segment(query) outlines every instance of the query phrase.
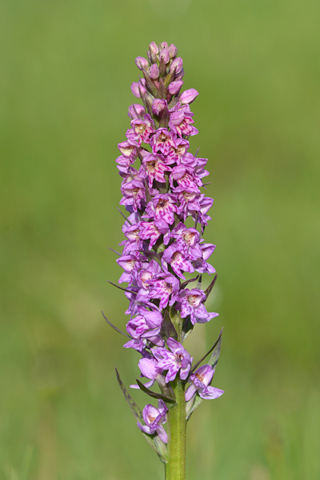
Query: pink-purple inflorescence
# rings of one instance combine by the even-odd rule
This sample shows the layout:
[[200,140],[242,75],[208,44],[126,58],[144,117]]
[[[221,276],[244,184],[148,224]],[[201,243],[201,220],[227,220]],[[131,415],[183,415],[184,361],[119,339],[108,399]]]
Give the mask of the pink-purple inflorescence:
[[[143,106],[136,103],[129,107],[131,126],[126,133],[126,140],[118,145],[121,154],[116,161],[122,179],[120,204],[124,206],[128,214],[122,230],[126,238],[122,243],[123,251],[117,261],[123,270],[119,283],[127,283],[125,294],[130,302],[126,312],[130,317],[126,327],[129,339],[123,347],[136,349],[140,354],[139,368],[142,376],[149,380],[144,387],[149,388],[157,381],[163,394],[170,396],[172,392],[170,385],[177,377],[186,383],[186,401],[190,402],[197,395],[203,399],[216,398],[224,392],[209,385],[215,370],[211,365],[205,365],[192,372],[193,359],[182,344],[196,323],[205,323],[219,314],[207,311],[205,304],[207,296],[201,287],[202,273],[214,274],[215,270],[208,261],[216,246],[204,242],[202,235],[210,217],[208,212],[214,201],[202,192],[203,180],[209,173],[205,168],[207,160],[193,155],[189,150],[189,137],[197,134],[190,106],[199,93],[193,88],[180,93],[184,74],[182,58],[177,57],[177,48],[164,42],[158,46],[153,42],[149,45],[148,58],[136,57],[136,65],[141,70],[142,78],[131,86],[132,93],[143,102]],[[166,443],[167,436],[162,425],[166,420],[167,406],[159,399],[159,409],[147,404],[143,412],[144,426],[138,421],[139,429],[150,435],[157,435]],[[193,274],[194,279],[186,280],[185,273]],[[192,289],[189,284],[198,281]],[[131,387],[139,388],[138,384]]]

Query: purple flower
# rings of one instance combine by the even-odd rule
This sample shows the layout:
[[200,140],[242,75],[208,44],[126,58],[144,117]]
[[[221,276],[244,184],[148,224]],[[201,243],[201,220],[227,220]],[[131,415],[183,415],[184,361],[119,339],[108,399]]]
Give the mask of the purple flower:
[[176,160],[177,164],[181,163],[181,157],[182,157],[186,154],[188,149],[190,145],[188,141],[184,139],[180,138],[179,137],[176,141],[176,146],[174,160],[175,162]]
[[[137,286],[139,287],[139,291],[138,296],[142,294],[144,296],[141,291],[142,290],[143,290],[148,293],[150,288],[150,283],[153,278],[157,278],[160,273],[161,273],[161,269],[159,265],[155,260],[151,260],[149,263],[143,264],[141,269],[137,274]],[[137,298],[137,301],[140,301],[139,298]]]
[[146,200],[145,191],[145,187],[143,182],[139,179],[133,179],[133,180],[122,185],[121,190],[123,197],[120,202],[121,205],[132,205],[135,212],[142,207],[142,201]]
[[197,391],[199,396],[204,399],[214,399],[220,397],[224,392],[224,391],[214,387],[209,386],[212,380],[215,370],[209,365],[204,365],[197,369],[195,373],[190,375],[189,380],[191,384],[188,388],[185,393],[185,400],[189,401]]
[[197,134],[198,130],[194,127],[192,125],[194,122],[192,118],[193,114],[190,110],[189,105],[182,105],[178,102],[170,111],[170,117],[169,126],[179,137],[186,136],[191,136]]
[[211,198],[205,197],[205,195],[201,193],[199,200],[200,205],[200,209],[197,211],[192,213],[192,218],[203,226],[206,226],[211,218],[207,213],[212,206],[213,204],[213,199]]
[[[125,295],[128,299],[130,303],[128,308],[125,313],[128,315],[134,315],[137,313],[137,309],[138,305],[136,301],[137,294],[138,290],[138,288],[133,285],[133,282],[130,286],[130,290],[125,291]],[[136,272],[136,274],[131,276],[134,278],[136,277],[138,272]]]
[[176,275],[180,278],[185,279],[183,272],[187,272],[191,273],[194,272],[194,268],[191,262],[189,261],[188,256],[185,256],[182,250],[177,242],[175,242],[164,251],[162,258],[162,263],[163,267],[167,270],[167,265],[170,264],[172,269]]
[[[149,250],[153,247],[161,235],[165,235],[169,232],[169,228],[168,223],[164,220],[155,220],[152,222],[141,222],[140,227],[140,238],[144,240],[150,240]],[[164,237],[164,243],[166,244],[169,239],[167,241]]]
[[179,214],[182,215],[184,222],[188,216],[196,214],[200,209],[200,204],[199,199],[200,195],[198,187],[183,188],[185,187],[179,187],[175,189],[175,193],[177,194],[177,198],[180,205],[179,208]]
[[196,260],[203,257],[203,253],[200,244],[199,246],[200,239],[200,235],[198,231],[194,228],[187,228],[183,223],[179,223],[174,229],[171,234],[171,237],[176,238],[176,243],[182,253],[190,260]]
[[118,245],[124,245],[123,254],[124,255],[130,254],[140,250],[142,247],[142,243],[139,232],[140,228],[139,224],[133,224],[135,225],[128,226],[124,226],[122,230],[127,238],[128,240],[123,241]]
[[160,183],[165,183],[166,179],[165,174],[171,171],[171,168],[164,163],[166,161],[159,155],[155,155],[151,154],[144,157],[143,162],[143,166],[145,170],[148,180],[149,186],[152,187],[154,180]]
[[118,144],[118,147],[123,156],[130,159],[131,160],[135,160],[137,156],[137,148],[138,146],[136,142],[132,141],[126,141]]
[[174,180],[180,187],[185,189],[190,188],[196,188],[202,185],[202,181],[194,175],[194,168],[190,167],[180,164],[180,165],[173,168],[170,177],[170,181],[172,188]]
[[131,225],[127,223],[123,226],[122,230],[127,239],[132,242],[136,242],[139,238],[139,236],[140,224],[138,223]]
[[206,299],[206,296],[202,290],[196,289],[189,290],[185,289],[180,293],[179,298],[181,313],[181,317],[185,318],[190,315],[190,319],[192,324],[199,323],[204,323],[219,315],[213,312],[209,313],[202,302]]
[[146,425],[142,425],[140,422],[136,422],[139,429],[145,433],[152,435],[152,434],[157,433],[161,440],[166,444],[168,440],[167,435],[162,425],[162,424],[166,422],[166,415],[168,410],[165,404],[162,400],[158,400],[158,409],[150,404],[146,405],[143,410],[143,419]]
[[[186,152],[185,154],[180,157],[180,159],[179,164],[188,167],[192,167],[193,169],[193,173],[194,177],[197,177],[196,167],[197,167],[199,163],[198,158],[194,157],[190,152]],[[202,182],[199,182],[199,186],[202,186]]]
[[183,381],[187,378],[189,373],[191,364],[193,359],[190,355],[179,342],[170,337],[167,341],[168,346],[171,351],[164,348],[159,347],[152,350],[154,356],[158,361],[157,366],[163,370],[167,370],[168,371],[165,379],[167,383],[174,380],[178,372],[180,371],[180,377]]
[[[158,366],[158,361],[154,358],[150,358],[146,357],[141,359],[140,358],[138,365],[141,372],[141,376],[148,378],[149,380],[151,380],[144,385],[148,388],[152,387],[156,379],[160,376],[162,372],[162,368]],[[138,389],[141,388],[137,385],[131,385],[131,388],[134,388]]]
[[131,157],[127,157],[122,155],[116,159],[116,161],[118,164],[117,168],[119,169],[119,173],[123,176],[128,174],[130,166],[135,162],[135,158]]
[[134,339],[130,340],[123,345],[124,348],[132,348],[140,352],[141,353],[144,351],[147,346],[147,339],[143,338],[138,338],[140,339]]
[[158,311],[151,311],[141,306],[138,309],[139,315],[132,319],[127,323],[127,332],[135,339],[146,338],[150,339],[154,343],[158,345],[164,344],[163,340],[159,336],[160,330],[162,323],[163,319],[161,313]]
[[167,193],[168,194],[159,194],[155,195],[153,199],[148,203],[146,210],[147,215],[151,218],[153,218],[156,220],[163,220],[169,225],[173,224],[175,219],[174,214],[178,212],[177,206],[175,204],[175,200],[172,195]]
[[153,136],[150,143],[154,154],[158,153],[162,153],[163,155],[167,155],[171,152],[173,152],[176,147],[175,139],[176,141],[176,135],[172,132],[171,132],[164,128],[159,128]]
[[116,260],[119,265],[124,269],[124,273],[122,275],[119,280],[119,283],[127,282],[130,283],[133,275],[135,271],[139,270],[141,266],[139,259],[135,255],[129,254],[131,255],[125,255]]
[[[180,285],[178,279],[174,275],[168,274],[161,274],[155,279],[150,281],[150,292],[149,294],[150,298],[160,299],[160,303],[159,308],[163,309],[169,304],[170,306],[174,304],[176,300]],[[169,300],[171,295],[171,300]]]
[[215,245],[201,243],[200,247],[202,251],[202,258],[197,259],[193,264],[195,270],[201,273],[207,272],[209,275],[213,273],[215,273],[215,269],[206,261],[210,256],[213,252],[215,248]]
[[132,141],[137,142],[140,146],[142,142],[149,143],[150,136],[154,131],[154,123],[150,115],[146,114],[143,119],[137,118],[131,121],[132,130],[127,131],[127,139]]

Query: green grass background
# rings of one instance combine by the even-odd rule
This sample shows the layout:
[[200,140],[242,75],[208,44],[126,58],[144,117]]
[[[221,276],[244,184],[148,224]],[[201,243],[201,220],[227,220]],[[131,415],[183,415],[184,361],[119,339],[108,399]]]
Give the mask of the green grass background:
[[[209,306],[221,314],[207,326],[197,328],[189,346],[196,359],[211,345],[224,325],[223,346],[214,384],[226,391],[220,400],[205,403],[191,418],[188,433],[188,478],[206,480],[314,480],[320,478],[320,405],[319,252],[320,230],[319,207],[320,40],[319,27],[320,3],[316,0],[246,0],[242,1],[166,0],[119,1],[101,0],[0,0],[0,50],[1,248],[0,252],[1,308],[0,357],[0,478],[7,480],[110,480],[163,478],[163,467],[140,434],[115,379],[114,366],[118,367],[126,385],[132,383],[138,374],[136,353],[122,349],[123,340],[105,324],[99,311],[103,309],[112,322],[123,328],[126,320],[123,313],[127,303],[123,295],[105,282],[109,279],[116,282],[121,272],[110,249],[122,241],[122,219],[116,210],[120,197],[120,179],[114,162],[129,123],[127,108],[134,100],[129,87],[139,77],[133,58],[145,54],[150,41],[176,43],[185,62],[185,88],[194,87],[201,93],[193,105],[199,135],[192,139],[192,151],[207,157],[212,181],[207,193],[215,198],[213,219],[206,231],[206,241],[218,244],[212,260],[220,276]],[[142,407],[148,400],[139,391],[135,397]]]

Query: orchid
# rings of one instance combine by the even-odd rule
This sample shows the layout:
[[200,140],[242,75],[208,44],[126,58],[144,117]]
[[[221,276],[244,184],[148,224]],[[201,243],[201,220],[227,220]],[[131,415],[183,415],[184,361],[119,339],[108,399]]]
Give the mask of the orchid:
[[164,443],[167,443],[167,434],[161,424],[166,422],[166,414],[168,410],[166,406],[163,401],[159,400],[159,404],[158,408],[156,408],[150,404],[146,405],[143,411],[143,418],[145,423],[144,427],[140,422],[137,422],[138,427],[144,432],[152,435],[156,432]]
[[[134,103],[129,107],[130,128],[126,131],[126,139],[118,144],[120,155],[116,160],[121,182],[121,204],[126,210],[121,213],[125,220],[122,230],[125,238],[120,244],[123,248],[116,263],[123,269],[117,288],[123,290],[128,300],[126,332],[122,332],[106,319],[113,328],[127,338],[124,347],[134,349],[140,357],[138,364],[141,378],[131,388],[140,389],[153,399],[158,399],[158,408],[148,403],[142,412],[130,396],[117,373],[119,384],[136,418],[138,427],[165,465],[167,480],[185,480],[185,457],[186,423],[197,406],[205,399],[213,399],[221,396],[224,391],[211,386],[220,351],[221,335],[207,354],[194,364],[193,358],[183,344],[188,335],[199,325],[217,317],[218,313],[208,311],[206,303],[216,281],[216,274],[204,291],[201,278],[204,273],[215,274],[215,270],[209,261],[216,245],[204,242],[203,235],[210,218],[208,213],[214,200],[205,196],[203,178],[210,174],[205,168],[208,160],[190,152],[189,138],[198,133],[190,106],[199,94],[194,88],[182,91],[184,72],[182,58],[177,56],[178,50],[175,45],[151,42],[146,57],[137,56],[136,64],[142,75],[138,82],[131,83],[131,92],[144,104]],[[210,355],[206,365],[199,366]],[[164,427],[168,417],[168,428]]]
[[212,399],[220,397],[224,393],[223,390],[213,387],[209,385],[212,380],[214,373],[214,369],[209,365],[204,365],[196,370],[194,374],[190,375],[190,379],[189,380],[191,384],[186,391],[185,396],[186,401],[190,400],[197,391],[199,396],[204,399]]

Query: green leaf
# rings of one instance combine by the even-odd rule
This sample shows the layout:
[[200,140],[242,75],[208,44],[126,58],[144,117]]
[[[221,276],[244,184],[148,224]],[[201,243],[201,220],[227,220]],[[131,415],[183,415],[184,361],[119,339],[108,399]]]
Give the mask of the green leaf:
[[[123,394],[134,416],[139,423],[144,423],[142,412],[138,406],[134,401],[127,391],[120,377],[118,370],[115,368],[117,379]],[[153,437],[143,432],[141,432],[149,445],[150,445],[157,454],[163,463],[168,463],[165,456],[163,447],[159,444],[159,440],[156,441]]]
[[[212,354],[207,364],[213,367],[214,369],[217,364],[220,354],[221,347],[221,343],[223,328],[222,328],[219,335],[218,339],[215,343],[206,354],[206,355],[199,360],[194,366],[190,373],[191,375],[212,351]],[[202,402],[203,400],[197,393],[190,401],[186,403],[186,420],[188,421],[195,410]]]
[[173,71],[166,75],[168,76],[165,77],[164,84],[166,88],[167,88],[171,82],[174,78],[176,73],[176,67]]
[[164,315],[164,319],[161,326],[161,337],[163,338],[167,338],[172,337],[177,340],[178,335],[176,330],[172,322],[168,311],[166,310],[165,309]]
[[138,293],[129,289],[124,288],[108,280],[107,279],[107,283],[108,283],[117,288],[121,290],[126,292],[131,293],[137,294]]
[[218,339],[205,355],[194,365],[190,373],[193,373],[197,368],[205,359],[212,351],[212,354],[208,362],[209,366],[210,365],[214,368],[218,361],[220,353],[221,347],[221,343],[223,328],[222,328],[219,335]]
[[158,90],[157,88],[150,77],[149,76],[147,72],[148,71],[143,70],[142,72],[145,80],[146,82],[147,89],[151,92],[154,97],[156,97],[158,92]]
[[208,362],[208,364],[212,366],[214,369],[217,364],[219,359],[221,348],[221,346],[223,327],[220,332],[220,334],[213,348],[212,354]]
[[196,394],[190,401],[186,403],[186,419],[187,421],[191,419],[190,418],[192,414],[195,410],[203,401],[203,400],[200,396]]
[[108,324],[110,326],[116,331],[126,337],[130,339],[131,339],[133,338],[129,335],[123,332],[111,323],[104,314],[103,311],[101,312],[104,318]]
[[160,399],[168,403],[176,403],[176,400],[170,397],[168,397],[162,394],[154,392],[149,389],[143,385],[137,378],[137,383],[140,389],[148,395],[153,398]]
[[208,297],[210,294],[214,286],[217,279],[217,274],[216,274],[212,281],[205,291],[206,299],[203,303],[205,303],[205,302],[208,298]]
[[123,394],[135,418],[141,422],[143,422],[143,416],[141,411],[137,404],[134,401],[126,389],[122,381],[121,380],[118,370],[115,368],[117,379]]
[[195,281],[199,279],[199,275],[197,275],[197,276],[193,278],[182,283],[181,284],[181,289],[183,289],[190,283]]
[[187,316],[185,320],[182,329],[182,342],[186,341],[185,340],[193,330],[194,329],[194,325],[192,323],[190,319],[190,316]]

